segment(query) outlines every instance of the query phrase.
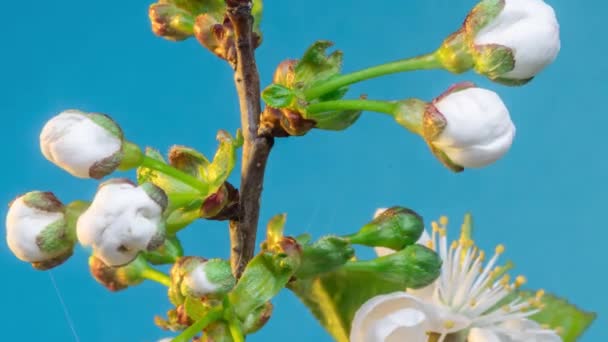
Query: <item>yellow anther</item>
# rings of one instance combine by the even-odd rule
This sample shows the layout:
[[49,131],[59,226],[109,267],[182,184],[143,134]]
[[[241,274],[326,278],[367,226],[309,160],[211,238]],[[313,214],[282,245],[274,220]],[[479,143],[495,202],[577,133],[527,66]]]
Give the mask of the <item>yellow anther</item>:
[[536,300],[541,300],[545,294],[545,291],[542,289],[541,289],[537,291],[535,296]]
[[439,222],[442,226],[446,227],[448,224],[448,217],[446,216],[441,216],[439,220]]
[[509,313],[511,311],[511,307],[508,305],[503,305],[502,308],[503,311],[507,313]]
[[427,241],[426,246],[430,249],[434,249],[434,242],[432,240],[428,240],[430,241]]
[[453,241],[450,246],[451,249],[456,249],[458,246],[459,245],[457,241]]
[[477,300],[473,298],[474,299],[471,299],[469,304],[471,307],[475,307],[477,304]]
[[485,261],[486,254],[485,253],[482,249],[479,253],[478,259],[482,262]]
[[521,275],[517,277],[514,284],[516,288],[519,288],[524,285],[527,281],[526,277]]
[[496,247],[495,252],[495,253],[499,255],[504,253],[505,251],[505,246],[501,244],[500,244]]
[[444,325],[444,328],[449,329],[451,329],[455,327],[455,322],[451,320],[446,320],[448,321],[445,321],[443,325]]
[[438,232],[440,229],[440,228],[437,222],[436,221],[432,221],[431,223],[432,229],[434,232]]
[[510,275],[506,274],[501,278],[500,283],[501,285],[505,287],[508,287],[510,282]]

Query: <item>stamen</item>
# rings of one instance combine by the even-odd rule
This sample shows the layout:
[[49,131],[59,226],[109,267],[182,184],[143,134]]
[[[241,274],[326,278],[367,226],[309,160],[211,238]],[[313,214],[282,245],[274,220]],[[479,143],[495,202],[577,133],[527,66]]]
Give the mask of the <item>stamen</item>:
[[515,288],[518,289],[522,286],[527,282],[527,280],[525,276],[520,275],[520,276],[517,277],[514,284]]
[[448,217],[446,216],[441,216],[439,220],[439,223],[444,227],[446,227],[448,224]]

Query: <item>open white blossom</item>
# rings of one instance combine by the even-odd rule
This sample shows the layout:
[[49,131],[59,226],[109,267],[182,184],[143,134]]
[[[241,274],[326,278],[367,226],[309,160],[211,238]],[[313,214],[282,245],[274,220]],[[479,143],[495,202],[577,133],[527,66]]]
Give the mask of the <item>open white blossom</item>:
[[499,96],[494,92],[486,89],[475,87],[471,84],[467,85],[460,84],[452,88],[433,102],[431,109],[437,112],[428,114],[437,116],[444,126],[436,136],[426,138],[433,149],[437,149],[449,159],[448,163],[464,168],[478,168],[486,166],[496,161],[506,154],[512,144],[516,131],[508,110]]
[[163,212],[166,206],[166,198],[162,190],[148,183],[138,186],[123,180],[112,180],[101,185],[90,207],[80,217],[77,224],[77,234],[79,242],[86,246],[92,246],[95,255],[108,265],[115,266],[126,264],[133,260],[141,251],[152,250],[160,246],[164,239],[164,231]]
[[[508,48],[512,55],[514,62],[512,70],[497,76],[504,79],[523,80],[529,79],[538,74],[541,70],[554,61],[560,49],[560,42],[559,25],[553,8],[541,0],[505,0],[504,5],[497,16],[484,25],[475,35],[474,42],[482,60],[496,52],[491,50],[484,51],[483,46],[500,46]],[[485,0],[472,11],[482,11],[481,6],[491,7],[500,5],[489,4],[490,1]],[[471,30],[477,30],[476,26],[467,28]],[[485,10],[489,12],[496,10],[493,8]],[[484,66],[480,66],[482,74]]]
[[43,154],[47,159],[78,178],[101,178],[115,170],[120,163],[123,140],[120,128],[107,116],[100,114],[87,114],[77,110],[67,110],[54,117],[46,123],[40,135],[40,147]]
[[[539,310],[543,291],[539,291],[534,299],[516,298],[498,307],[511,293],[525,282],[525,278],[519,275],[512,284],[506,273],[512,266],[496,266],[499,257],[504,251],[502,244],[496,248],[495,253],[484,267],[485,253],[477,248],[471,239],[469,226],[464,225],[460,239],[448,247],[447,238],[447,218],[443,217],[439,223],[433,223],[433,234],[426,244],[437,252],[443,260],[441,276],[434,283],[423,289],[404,292],[397,292],[372,298],[358,310],[352,323],[350,342],[361,342],[426,341],[429,333],[434,333],[441,342],[451,333],[467,333],[467,342],[558,342],[563,341],[555,331],[543,328],[527,318]],[[382,249],[380,253],[390,253],[390,250]]]
[[62,204],[53,194],[35,191],[19,197],[11,203],[6,219],[6,238],[9,247],[16,257],[23,261],[34,263],[45,262],[63,255],[71,256],[72,243],[65,233],[66,224]]

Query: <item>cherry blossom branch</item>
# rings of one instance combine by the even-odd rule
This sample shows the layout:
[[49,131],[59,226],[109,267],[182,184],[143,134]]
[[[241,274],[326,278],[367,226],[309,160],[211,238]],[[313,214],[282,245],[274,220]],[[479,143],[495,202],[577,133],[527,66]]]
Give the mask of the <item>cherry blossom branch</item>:
[[231,256],[231,263],[234,275],[238,278],[254,254],[260,206],[260,200],[263,184],[265,169],[268,157],[273,144],[273,136],[258,133],[261,112],[260,95],[260,82],[254,52],[255,46],[252,26],[254,20],[251,14],[252,0],[226,0],[227,7],[227,15],[234,28],[236,53],[235,80],[241,111],[241,117],[244,140],[241,177],[239,213],[239,218],[230,222]]

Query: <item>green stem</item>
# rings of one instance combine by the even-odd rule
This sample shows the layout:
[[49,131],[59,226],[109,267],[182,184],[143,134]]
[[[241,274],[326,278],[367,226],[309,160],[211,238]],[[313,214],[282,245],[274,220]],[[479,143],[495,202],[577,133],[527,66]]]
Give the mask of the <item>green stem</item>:
[[218,320],[222,317],[223,312],[220,308],[216,308],[211,310],[201,319],[195,322],[178,336],[171,341],[174,342],[190,342],[195,336],[209,325],[214,322]]
[[142,271],[141,276],[142,278],[154,281],[159,283],[167,287],[170,287],[171,283],[171,281],[170,277],[163,273],[153,268],[149,267]]
[[151,158],[145,155],[141,166],[147,168],[152,169],[165,174],[183,183],[188,185],[202,193],[206,195],[208,192],[208,185],[204,183],[197,178],[181,171],[173,167],[155,159]]
[[398,104],[394,102],[380,101],[359,99],[357,100],[340,100],[320,102],[309,105],[306,110],[311,114],[333,111],[352,110],[362,110],[383,113],[394,115],[398,108]]
[[237,323],[232,322],[230,323],[229,324],[229,329],[231,333],[232,338],[234,342],[244,342],[245,338],[243,332],[241,328]]
[[390,74],[416,70],[433,69],[437,69],[443,67],[435,53],[420,56],[388,63],[372,67],[333,78],[328,81],[315,86],[304,91],[304,95],[307,100],[312,100],[318,98],[323,95],[352,84],[366,80]]

